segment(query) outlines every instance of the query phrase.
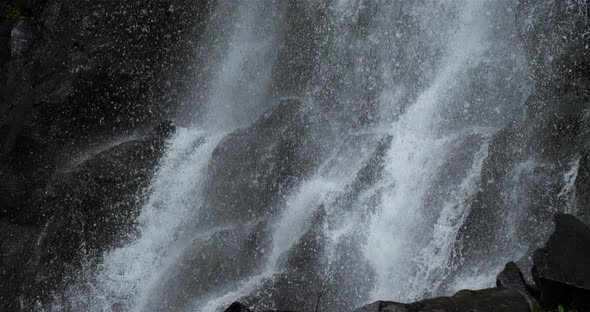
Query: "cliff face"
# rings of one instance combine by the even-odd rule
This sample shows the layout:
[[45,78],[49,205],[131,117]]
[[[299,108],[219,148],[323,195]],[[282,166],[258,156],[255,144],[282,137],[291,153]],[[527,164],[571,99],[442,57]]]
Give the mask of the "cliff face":
[[214,5],[208,1],[171,0],[167,1],[72,1],[53,0],[27,1],[15,0],[0,2],[0,156],[0,230],[2,238],[0,245],[0,310],[24,309],[37,300],[42,302],[62,285],[66,268],[75,268],[83,255],[97,255],[126,235],[134,222],[137,207],[165,146],[164,140],[175,129],[165,121],[175,112],[182,109],[194,70],[197,44],[208,14]]

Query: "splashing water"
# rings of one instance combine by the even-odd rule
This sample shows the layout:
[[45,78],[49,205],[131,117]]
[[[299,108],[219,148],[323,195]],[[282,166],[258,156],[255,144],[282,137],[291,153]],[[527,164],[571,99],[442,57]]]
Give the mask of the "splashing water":
[[[208,56],[216,69],[208,78],[204,114],[192,127],[181,129],[169,142],[169,147],[152,182],[147,200],[139,218],[139,236],[125,246],[109,251],[84,284],[71,286],[67,295],[69,307],[81,309],[131,311],[177,310],[214,312],[239,299],[249,300],[262,308],[302,308],[294,298],[321,293],[323,302],[343,302],[341,306],[323,306],[325,311],[348,309],[376,299],[412,300],[441,290],[446,277],[457,267],[450,261],[459,228],[469,212],[468,202],[476,191],[492,134],[520,111],[523,85],[508,83],[524,75],[523,58],[504,17],[514,4],[494,3],[485,0],[392,2],[340,0],[333,3],[306,1],[296,3],[257,1],[221,2],[216,13],[227,26],[210,31],[215,43]],[[208,198],[206,187],[211,182],[210,167],[215,148],[224,144],[224,137],[239,127],[246,127],[278,98],[295,95],[324,120],[303,144],[321,141],[313,155],[300,156],[319,159],[311,173],[293,183],[266,214],[249,219],[224,220],[224,224],[204,222],[199,210]],[[283,86],[272,79],[294,75],[303,86]],[[282,143],[260,141],[260,145],[269,150],[284,148]],[[456,285],[482,278],[480,273],[455,281]],[[495,267],[483,269],[485,276],[493,276]],[[276,163],[269,163],[260,169],[260,176]],[[239,181],[252,188],[256,181]]]

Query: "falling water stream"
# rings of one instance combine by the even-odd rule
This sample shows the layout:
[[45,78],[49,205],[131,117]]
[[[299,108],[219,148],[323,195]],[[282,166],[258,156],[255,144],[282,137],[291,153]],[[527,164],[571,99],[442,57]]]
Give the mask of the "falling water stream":
[[[204,55],[210,65],[199,90],[206,99],[192,124],[176,131],[153,179],[139,218],[139,235],[124,246],[107,252],[100,265],[87,273],[90,277],[68,289],[66,307],[98,311],[219,311],[235,300],[248,300],[259,307],[288,309],[278,297],[305,297],[319,286],[323,302],[341,302],[342,306],[324,306],[322,311],[338,311],[381,299],[406,301],[454,290],[469,281],[472,287],[491,285],[497,266],[484,267],[475,274],[466,273],[453,280],[448,277],[462,268],[451,259],[459,229],[469,213],[469,199],[478,191],[482,165],[493,133],[508,122],[520,119],[527,86],[524,55],[513,24],[516,1],[456,0],[376,1],[350,0],[297,2],[254,0],[250,1],[220,1],[207,29],[210,47]],[[215,204],[207,195],[212,159],[228,134],[247,127],[284,98],[296,99],[321,120],[310,133],[311,140],[317,143],[315,168],[287,190],[268,213],[255,218],[215,221]],[[261,230],[263,238],[254,248],[261,256],[253,260],[253,253],[239,252],[249,237]],[[301,85],[283,85],[279,80],[290,76]],[[253,186],[256,181],[240,181]]]

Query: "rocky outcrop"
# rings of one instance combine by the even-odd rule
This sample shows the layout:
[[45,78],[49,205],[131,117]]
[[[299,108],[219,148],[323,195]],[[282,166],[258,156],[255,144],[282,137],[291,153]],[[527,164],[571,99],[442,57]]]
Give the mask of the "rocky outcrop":
[[215,1],[168,0],[163,1],[47,0],[0,0],[0,140],[0,285],[0,310],[29,310],[36,300],[41,303],[69,279],[65,272],[75,275],[81,261],[94,262],[104,252],[132,234],[138,206],[165,147],[165,140],[173,131],[171,124],[163,121],[173,117],[177,112],[190,113],[184,102],[195,71],[199,66],[197,45],[201,40],[207,17],[214,8]]
[[45,1],[12,1],[2,4],[4,39],[9,52],[2,61],[0,116],[1,138],[3,154],[10,154],[23,135],[58,148],[63,144],[81,144],[95,141],[97,137],[118,134],[147,125],[153,126],[177,109],[189,84],[187,65],[193,65],[192,53],[196,53],[196,48],[190,46],[197,42],[204,26],[205,16],[212,7],[209,1],[192,2],[179,0],[159,1],[131,1],[121,2],[80,0],[76,1],[49,0]]
[[128,139],[121,143],[106,146],[97,151],[88,151],[77,161],[66,163],[53,174],[43,188],[25,201],[19,203],[19,210],[6,214],[0,224],[0,233],[3,242],[0,246],[0,288],[1,310],[26,309],[35,305],[42,305],[49,295],[57,291],[71,278],[76,276],[80,264],[92,265],[99,260],[103,252],[125,241],[126,237],[132,237],[138,209],[144,199],[143,195],[147,188],[160,158],[166,147],[165,141],[174,129],[170,123],[163,123],[150,133]]
[[64,162],[64,156],[83,152],[100,142],[106,142],[150,128],[167,118],[180,106],[192,72],[188,69],[197,50],[191,45],[197,42],[207,14],[213,8],[209,1],[198,2],[177,0],[163,1],[79,1],[47,0],[43,1],[2,1],[0,8],[0,45],[2,49],[0,80],[0,170],[5,178],[0,181],[0,190],[9,189],[0,196],[3,213],[16,213],[17,205],[43,187],[55,169]]
[[[234,302],[224,311],[227,312],[251,312],[251,310],[246,306],[238,302]],[[290,311],[285,310],[281,311],[275,311],[278,312],[293,312],[295,311]],[[266,312],[270,312],[272,311],[268,311]]]
[[504,269],[497,277],[496,283],[497,287],[513,290],[522,296],[527,302],[531,308],[538,306],[538,302],[536,298],[538,294],[536,289],[527,284],[522,273],[517,265],[513,261],[506,264]]
[[9,188],[19,191],[7,198],[0,196],[0,202],[10,206],[20,202],[45,183],[55,168],[64,162],[63,155],[82,152],[98,142],[110,141],[117,137],[132,135],[135,131],[152,127],[168,117],[181,106],[190,80],[185,78],[192,74],[186,65],[194,63],[192,54],[197,52],[192,45],[197,42],[207,14],[213,7],[207,0],[199,2],[176,0],[154,2],[150,1],[73,1],[50,0],[46,1],[3,1],[0,7],[0,34],[2,50],[0,82],[0,151],[1,171],[9,177],[0,182],[0,189]]
[[438,311],[453,312],[527,312],[531,311],[526,301],[517,293],[508,289],[495,288],[476,291],[465,290],[458,293],[451,297],[442,297],[433,299],[429,299],[409,304],[404,304],[392,302],[386,302],[380,301],[358,309],[354,312],[434,312]]
[[532,271],[533,277],[540,293],[540,301],[543,307],[548,310],[555,310],[559,305],[580,311],[590,311],[590,228],[571,215],[560,214],[556,216],[556,223],[555,230],[549,239],[544,248],[537,250],[534,255],[534,265]]

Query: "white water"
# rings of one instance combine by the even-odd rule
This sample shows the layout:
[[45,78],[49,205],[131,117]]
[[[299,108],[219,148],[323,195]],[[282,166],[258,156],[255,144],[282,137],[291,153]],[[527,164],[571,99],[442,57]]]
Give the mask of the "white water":
[[[493,55],[492,44],[486,40],[490,37],[493,5],[484,0],[438,1],[412,6],[412,12],[419,15],[417,25],[429,49],[422,55],[408,47],[409,62],[433,65],[427,68],[414,68],[425,82],[415,96],[403,97],[414,81],[398,81],[393,69],[398,65],[390,52],[404,35],[387,16],[395,12],[395,4],[383,5],[379,20],[366,38],[355,38],[349,25],[359,19],[360,2],[349,0],[340,0],[329,11],[335,21],[325,31],[322,44],[335,59],[318,59],[318,73],[304,96],[312,105],[320,105],[326,89],[335,88],[339,96],[348,95],[346,108],[363,99],[358,85],[372,79],[382,81],[383,87],[376,98],[382,117],[378,123],[363,131],[378,138],[391,134],[392,140],[383,160],[383,177],[361,193],[351,209],[343,211],[335,199],[346,192],[375,147],[374,142],[369,142],[366,149],[336,148],[306,180],[288,192],[277,216],[270,219],[270,244],[263,264],[224,288],[196,294],[180,306],[191,311],[214,312],[253,292],[278,273],[288,273],[285,263],[287,257],[310,228],[319,207],[324,206],[326,215],[322,230],[327,239],[325,251],[317,254],[326,264],[317,274],[330,273],[340,254],[337,245],[353,237],[362,259],[353,260],[367,263],[375,273],[375,279],[367,281],[372,291],[356,305],[377,299],[412,300],[437,289],[453,268],[450,259],[458,231],[468,213],[467,202],[477,190],[482,164],[487,155],[488,140],[495,129],[487,126],[499,116],[486,114],[489,108],[483,107],[478,120],[487,127],[463,123],[453,124],[448,118],[459,116],[469,108],[465,85],[470,79],[469,73]],[[206,241],[218,228],[206,233],[195,230],[191,223],[198,219],[211,154],[224,135],[241,126],[247,126],[267,105],[272,83],[272,73],[279,49],[285,18],[284,6],[260,0],[238,2],[230,33],[215,34],[228,42],[209,85],[205,117],[202,123],[179,131],[170,141],[170,147],[152,183],[139,220],[140,236],[125,246],[106,253],[102,263],[83,285],[75,285],[70,291],[68,304],[74,308],[96,311],[152,311],[152,297],[169,290],[165,288],[172,273],[192,274],[177,267],[185,255],[200,248],[199,241]],[[445,188],[447,194],[436,207],[428,206],[427,198],[441,171],[467,137],[475,134],[480,138],[479,145],[458,185]],[[483,272],[454,282],[458,285],[475,281],[482,285],[492,284],[495,268],[487,268]],[[350,49],[353,56],[359,55],[350,72],[337,62],[338,57],[349,56],[343,49]],[[370,48],[381,49],[371,55],[383,70],[377,74],[367,67]],[[366,210],[367,202],[375,198],[377,206]],[[343,130],[338,139],[346,141],[350,133]],[[335,110],[334,115],[345,115],[350,112]],[[332,74],[344,81],[332,82]],[[400,103],[400,99],[413,99],[411,103]],[[231,2],[224,2],[220,9],[231,6]]]
[[[404,300],[416,299],[430,287],[435,289],[437,284],[427,277],[446,263],[449,256],[449,249],[453,243],[453,235],[461,225],[460,220],[465,212],[451,209],[473,193],[479,170],[485,153],[480,154],[474,165],[473,171],[463,182],[462,190],[456,190],[463,195],[453,199],[458,202],[451,202],[442,207],[433,207],[440,210],[439,222],[434,226],[433,238],[429,245],[419,254],[421,237],[429,237],[429,225],[421,224],[426,212],[423,202],[427,191],[439,169],[444,162],[454,135],[440,134],[438,125],[440,113],[447,104],[445,98],[452,88],[461,88],[459,84],[469,68],[477,64],[485,47],[481,11],[483,1],[468,1],[463,4],[464,8],[460,19],[456,21],[458,28],[456,34],[449,39],[446,55],[433,82],[418,98],[416,102],[392,126],[393,143],[386,159],[386,168],[385,191],[382,200],[382,206],[375,214],[369,226],[370,230],[365,251],[366,255],[376,272],[380,272],[372,296],[375,300],[392,296]],[[417,257],[421,272],[412,271]],[[409,281],[411,286],[396,281]]]
[[579,157],[570,163],[570,169],[564,174],[563,179],[563,187],[557,197],[564,199],[566,203],[566,207],[565,212],[569,214],[575,215],[577,214],[575,202],[576,203],[575,183],[577,178],[580,161]]

